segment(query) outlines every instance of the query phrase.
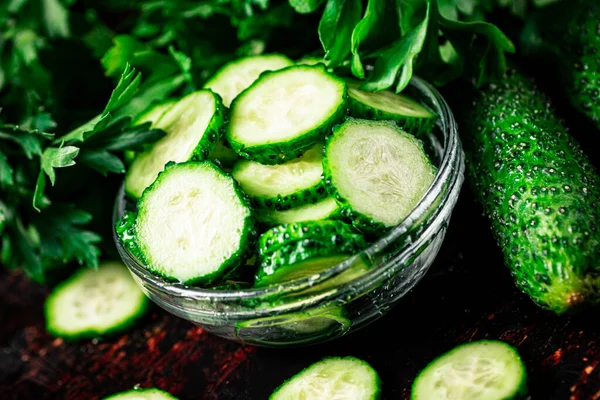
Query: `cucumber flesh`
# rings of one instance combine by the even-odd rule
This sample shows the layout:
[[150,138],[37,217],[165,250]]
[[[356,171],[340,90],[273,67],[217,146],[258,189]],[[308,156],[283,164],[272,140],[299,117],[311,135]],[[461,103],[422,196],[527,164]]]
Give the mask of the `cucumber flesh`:
[[155,127],[165,130],[167,135],[154,144],[152,148],[138,155],[130,166],[125,179],[125,190],[132,197],[139,198],[143,192],[156,178],[168,162],[184,162],[190,160],[202,160],[207,158],[219,138],[219,131],[223,123],[222,106],[214,93],[206,90],[194,92],[180,100],[162,115]]
[[269,210],[257,210],[256,215],[257,220],[260,222],[270,226],[300,222],[320,220],[325,220],[336,217],[339,207],[334,198],[330,197],[313,204],[309,204],[283,211]]
[[232,105],[230,121],[227,132],[227,140],[235,151],[246,158],[255,160],[264,164],[279,164],[298,157],[317,142],[322,140],[333,124],[337,123],[343,116],[345,108],[346,88],[345,83],[327,72],[323,66],[315,66],[297,65],[277,71],[264,73],[256,82],[239,96]]
[[232,172],[233,177],[239,182],[245,193],[252,197],[257,207],[267,208],[279,210],[285,210],[295,206],[313,203],[327,196],[326,189],[321,177],[323,171],[322,164],[322,155],[323,145],[319,143],[308,150],[300,157],[279,165],[265,165],[257,162],[242,159],[237,162]]
[[378,397],[380,390],[380,380],[375,370],[366,362],[353,357],[333,357],[324,359],[308,367],[285,382],[270,395],[270,400],[302,399],[307,400],[335,399],[354,400],[373,400]]
[[55,288],[46,301],[45,306],[47,329],[51,334],[68,339],[76,339],[93,338],[122,331],[133,325],[138,318],[147,310],[149,303],[147,298],[138,287],[127,268],[121,262],[105,262],[96,270],[85,268],[78,271],[71,277]]
[[205,83],[204,88],[210,89],[221,96],[224,106],[229,107],[231,103],[239,94],[253,83],[263,72],[267,71],[276,70],[287,67],[294,64],[291,60],[284,56],[275,54],[262,55],[243,58],[230,62],[220,69],[210,80]]
[[[170,100],[165,102],[157,104],[153,106],[148,110],[142,113],[133,121],[132,125],[139,125],[143,124],[147,122],[151,122],[151,128],[154,128],[159,121],[162,116],[178,101],[176,100]],[[136,151],[128,150],[124,152],[124,156],[125,160],[128,165],[132,163],[136,156]]]
[[144,193],[138,204],[139,211],[135,226],[136,239],[141,253],[150,270],[167,279],[187,283],[211,283],[239,265],[244,261],[254,235],[252,215],[244,196],[239,190],[234,180],[209,161],[197,163],[193,162],[169,165]]
[[527,392],[525,367],[518,353],[512,346],[500,341],[488,341],[484,340],[465,344],[457,347],[433,361],[419,374],[413,385],[411,400],[452,400],[456,399],[467,400],[506,400],[523,398]]
[[114,394],[108,397],[104,398],[104,400],[176,400],[178,399],[167,392],[154,388],[150,388],[148,389],[135,389],[122,392]]
[[398,128],[395,124],[385,121],[372,121],[349,119],[343,124],[337,127],[326,145],[326,154],[324,164],[324,173],[330,194],[334,196],[340,205],[342,216],[352,221],[358,229],[369,230],[378,230],[392,227],[400,223],[415,207],[427,191],[434,179],[436,170],[428,159],[419,140]]
[[393,120],[402,128],[417,136],[424,135],[430,133],[436,122],[437,116],[430,111],[418,102],[403,94],[398,94],[388,90],[376,92],[371,92],[363,91],[358,88],[359,85],[352,82],[348,84],[348,105],[351,117],[378,120]]

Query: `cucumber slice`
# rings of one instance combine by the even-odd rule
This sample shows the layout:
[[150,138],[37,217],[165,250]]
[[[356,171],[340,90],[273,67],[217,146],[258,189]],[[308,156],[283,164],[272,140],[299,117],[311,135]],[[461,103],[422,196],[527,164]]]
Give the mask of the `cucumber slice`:
[[[161,103],[151,106],[148,110],[141,113],[132,123],[133,126],[143,124],[147,122],[152,122],[151,128],[155,127],[157,123],[159,123],[160,119],[178,100],[171,99]],[[136,152],[130,150],[124,151],[124,157],[125,161],[128,165],[132,163],[136,156]]]
[[114,394],[108,397],[104,398],[104,400],[176,400],[178,399],[167,392],[154,388],[150,388],[148,389],[135,389],[122,392]]
[[446,400],[499,400],[522,399],[527,394],[526,375],[526,369],[516,349],[506,343],[499,341],[482,340],[461,345],[439,357],[426,366],[424,370],[420,372],[413,384],[411,399],[416,400],[427,400],[431,399]]
[[333,246],[339,239],[336,235],[348,236],[356,234],[351,226],[341,221],[309,221],[305,222],[282,225],[272,228],[261,235],[258,242],[259,252],[262,255],[274,252],[280,248],[298,241],[308,239],[322,242],[324,244],[331,241]]
[[284,211],[264,210],[256,210],[256,217],[258,221],[269,226],[273,226],[277,225],[308,221],[332,219],[337,217],[338,213],[339,207],[334,198],[329,197],[314,204],[309,204]]
[[135,323],[149,307],[149,301],[139,288],[126,267],[120,262],[107,262],[100,265],[99,269],[83,268],[76,272],[68,279],[56,287],[51,293],[45,303],[45,313],[47,325],[47,329],[52,335],[71,340],[97,337],[124,331]]
[[256,207],[274,209],[279,211],[288,210],[293,207],[316,202],[328,196],[325,185],[321,177],[323,172],[322,163],[322,155],[323,145],[318,143],[305,152],[302,156],[279,165],[265,165],[257,162],[242,159],[237,162],[232,172],[233,176],[244,190],[251,198]]
[[321,64],[325,65],[323,58],[312,56],[304,56],[296,61],[296,64],[303,65],[314,65]]
[[139,258],[142,258],[140,251],[139,246],[135,237],[135,222],[137,217],[137,213],[130,211],[126,211],[120,220],[116,223],[115,230],[119,239],[122,243],[125,248],[129,249],[130,252]]
[[344,308],[335,306],[322,307],[303,312],[254,319],[236,323],[235,333],[238,339],[250,344],[274,346],[307,344],[340,336],[351,328],[353,322],[344,316]]
[[273,392],[269,400],[284,400],[299,399],[310,400],[333,399],[356,400],[373,400],[378,398],[381,385],[377,372],[365,361],[352,357],[329,357],[311,365],[285,382]]
[[255,160],[264,164],[279,164],[298,157],[317,142],[322,140],[334,124],[343,118],[345,110],[346,88],[345,82],[328,73],[323,65],[315,66],[298,65],[272,72],[264,72],[255,83],[238,96],[232,105],[230,121],[226,133],[228,142],[236,152],[246,158]]
[[227,64],[217,71],[213,77],[205,83],[204,88],[210,89],[221,96],[224,106],[229,107],[231,103],[239,94],[253,83],[263,72],[277,70],[294,64],[289,58],[276,54],[265,55],[251,56],[235,60]]
[[247,200],[233,179],[209,161],[177,164],[169,164],[156,180],[144,193],[138,204],[139,213],[135,225],[135,236],[143,258],[151,271],[169,280],[180,281],[187,284],[198,283],[211,283],[245,261],[254,238],[253,219]]
[[165,130],[167,135],[154,144],[152,148],[138,155],[130,166],[125,178],[125,189],[127,194],[135,198],[139,198],[143,192],[156,178],[168,162],[184,162],[190,160],[205,160],[213,149],[220,135],[220,130],[224,122],[223,113],[223,107],[216,95],[208,90],[202,90],[191,93],[180,100],[162,115],[155,127]]
[[402,128],[417,136],[428,134],[432,131],[438,117],[418,102],[403,94],[397,94],[389,90],[374,92],[361,91],[358,83],[348,83],[348,109],[352,117],[376,120],[393,120]]
[[329,193],[334,196],[341,208],[340,212],[343,217],[351,221],[360,230],[377,232],[397,225],[412,211],[427,191],[434,179],[436,170],[427,157],[419,140],[398,128],[393,122],[350,119],[334,129],[334,134],[329,138],[325,148],[324,173]]

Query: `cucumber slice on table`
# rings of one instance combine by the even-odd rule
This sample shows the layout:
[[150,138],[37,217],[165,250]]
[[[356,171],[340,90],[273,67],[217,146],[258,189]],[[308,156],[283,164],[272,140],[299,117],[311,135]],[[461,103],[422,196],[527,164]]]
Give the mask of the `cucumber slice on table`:
[[380,391],[381,383],[377,373],[367,362],[353,357],[330,357],[315,363],[286,381],[270,395],[270,400],[288,400],[297,399],[312,400],[333,399],[356,400],[372,400],[377,399]]
[[243,159],[237,162],[232,172],[233,177],[237,180],[242,188],[252,199],[257,208],[267,208],[282,211],[301,205],[314,203],[327,196],[325,185],[321,177],[323,171],[322,164],[322,155],[323,145],[319,143],[308,150],[300,157],[279,165],[266,165]]
[[[177,101],[172,99],[152,106],[147,110],[141,113],[132,123],[132,125],[139,125],[143,124],[147,122],[151,122],[151,128],[154,128],[159,123],[160,119]],[[127,164],[131,164],[135,158],[136,152],[129,150],[124,152],[125,160]]]
[[213,77],[205,83],[204,88],[210,89],[221,96],[224,106],[229,107],[232,101],[244,90],[248,87],[265,71],[277,70],[294,64],[289,58],[276,54],[269,54],[248,57],[235,60],[227,64],[217,71]]
[[415,207],[427,191],[434,179],[436,170],[427,157],[420,140],[398,128],[393,122],[350,119],[343,124],[336,127],[333,134],[328,140],[325,148],[324,173],[329,193],[334,196],[341,208],[340,212],[343,217],[351,221],[358,229],[375,232],[398,225]]
[[68,279],[56,287],[49,296],[45,304],[45,312],[48,331],[53,335],[69,339],[76,339],[93,338],[122,331],[133,325],[136,321],[149,308],[149,301],[139,288],[126,267],[120,262],[107,262],[100,265],[98,269],[84,268],[76,272]]
[[350,82],[348,84],[348,106],[351,117],[378,120],[393,120],[402,128],[417,136],[427,134],[432,131],[437,119],[436,115],[413,99],[403,94],[398,94],[388,90],[376,92],[368,92],[359,89],[359,84]]
[[464,344],[457,347],[439,357],[426,366],[424,370],[420,372],[413,384],[411,400],[502,400],[523,399],[527,393],[526,376],[526,369],[516,349],[504,342],[483,340]]
[[209,161],[169,164],[164,172],[160,173],[155,182],[146,190],[138,203],[139,212],[135,224],[135,236],[142,257],[151,271],[167,279],[189,283],[211,283],[239,265],[245,260],[254,238],[253,217],[247,201],[234,180]]
[[263,73],[257,81],[237,97],[232,105],[229,125],[226,133],[228,142],[235,151],[244,157],[265,164],[280,164],[298,157],[316,143],[322,140],[334,124],[343,118],[345,111],[346,83],[327,72],[323,65],[315,66],[297,65],[277,71]]
[[176,400],[178,399],[167,392],[154,388],[150,388],[148,389],[135,389],[122,392],[111,395],[102,400]]
[[269,226],[299,222],[331,219],[337,217],[338,213],[339,207],[334,198],[330,197],[313,204],[309,204],[293,208],[285,211],[267,210],[256,210],[256,217],[258,221]]
[[138,155],[130,166],[125,178],[125,191],[134,198],[139,198],[143,192],[156,178],[168,162],[182,162],[190,160],[202,160],[206,159],[217,143],[224,120],[223,115],[223,107],[216,95],[207,89],[191,93],[180,100],[164,113],[155,127],[165,130],[167,135],[154,144],[150,149]]

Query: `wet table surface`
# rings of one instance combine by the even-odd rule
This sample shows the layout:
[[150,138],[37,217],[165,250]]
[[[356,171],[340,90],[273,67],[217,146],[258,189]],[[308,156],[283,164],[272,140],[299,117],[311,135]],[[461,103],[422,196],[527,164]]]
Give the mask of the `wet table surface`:
[[421,283],[394,309],[373,324],[353,334],[326,344],[290,350],[258,348],[220,339],[187,322],[156,308],[135,328],[124,334],[102,342],[88,341],[70,345],[45,333],[42,306],[48,289],[31,283],[18,272],[0,271],[0,399],[94,399],[138,385],[142,387],[159,387],[182,399],[264,399],[285,379],[322,357],[352,355],[366,360],[378,371],[383,382],[382,398],[387,399],[408,399],[412,381],[420,369],[436,356],[462,342],[479,339],[501,339],[517,346],[527,366],[532,399],[600,399],[600,313],[592,310],[580,315],[559,317],[538,308],[515,288],[480,210],[466,186],[462,193],[443,247],[435,263]]

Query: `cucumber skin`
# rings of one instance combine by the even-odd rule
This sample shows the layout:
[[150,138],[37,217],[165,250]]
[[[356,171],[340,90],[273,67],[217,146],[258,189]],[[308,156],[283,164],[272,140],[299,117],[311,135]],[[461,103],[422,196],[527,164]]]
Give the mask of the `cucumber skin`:
[[[218,141],[223,135],[223,130],[227,120],[227,110],[223,105],[219,95],[207,89],[202,89],[202,91],[207,91],[211,93],[215,100],[215,111],[201,139],[193,151],[189,159],[183,162],[195,161],[198,162],[206,160],[214,149]],[[138,199],[138,197],[136,196],[127,189],[127,185],[125,185],[125,193],[132,199]],[[148,189],[147,187],[144,191]]]
[[415,393],[415,388],[423,373],[426,372],[429,367],[444,357],[449,355],[461,349],[476,343],[500,343],[512,350],[523,365],[523,378],[520,383],[516,392],[510,397],[502,400],[521,400],[526,398],[528,393],[527,378],[525,367],[519,354],[514,347],[505,342],[494,340],[479,340],[477,341],[464,343],[455,347],[447,352],[440,355],[427,364],[427,366],[421,370],[413,382],[410,400],[429,400],[431,399],[419,397]]
[[334,240],[335,235],[352,235],[357,233],[353,231],[351,226],[341,221],[309,221],[305,222],[280,225],[268,230],[260,236],[258,241],[259,255],[266,255],[294,242],[300,241],[306,239],[317,240],[325,242],[328,240]]
[[[251,258],[254,252],[257,237],[257,233],[255,227],[255,220],[250,203],[246,195],[241,189],[239,185],[232,177],[217,166],[212,161],[207,160],[200,162],[200,164],[209,164],[216,171],[232,180],[234,191],[239,200],[251,211],[245,220],[244,227],[241,234],[242,236],[238,250],[227,260],[221,264],[221,268],[212,273],[198,277],[182,282],[175,277],[166,275],[157,270],[150,265],[143,253],[143,249],[139,249],[139,257],[150,272],[170,282],[180,282],[187,285],[209,285],[215,283],[223,276],[231,272],[238,267],[242,268],[245,261]],[[198,162],[186,162],[178,164],[171,162],[166,165],[165,170],[160,173],[157,178],[145,191],[151,191],[154,186],[160,184],[161,176],[173,168],[184,168],[189,165],[199,164]],[[143,197],[138,200],[139,215],[142,211],[141,204]],[[134,226],[136,242],[139,243],[137,236],[137,231]]]
[[545,57],[549,56],[552,60],[538,60],[557,65],[556,78],[561,81],[571,104],[594,122],[596,126],[600,129],[600,83],[597,72],[599,66],[600,41],[597,33],[600,16],[600,2],[596,0],[571,0],[557,3],[541,9],[536,12],[530,22],[535,25],[537,37],[533,40],[523,35],[521,40],[523,47],[529,55],[533,55]]
[[[302,206],[308,204],[313,204],[327,197],[327,191],[323,180],[320,180],[317,184],[309,188],[283,196],[279,194],[275,197],[255,196],[247,194],[253,206],[257,209],[264,209],[280,211],[285,211],[295,207]],[[231,174],[235,176],[235,172],[239,164],[235,164]]]
[[352,117],[370,120],[390,121],[389,120],[396,122],[397,126],[419,138],[423,137],[432,132],[432,131],[436,124],[437,116],[433,115],[431,118],[409,117],[379,110],[364,104],[348,95],[347,104],[350,116]]
[[137,314],[122,322],[102,332],[95,330],[82,331],[77,334],[73,334],[61,331],[59,328],[55,328],[51,322],[53,318],[52,313],[49,306],[53,297],[55,296],[73,281],[77,279],[80,275],[86,272],[87,267],[81,267],[68,278],[57,285],[52,291],[44,303],[44,314],[46,322],[46,329],[51,336],[59,337],[68,342],[74,342],[82,340],[107,338],[123,332],[136,325],[138,321],[142,318],[151,307],[151,302],[146,296],[138,310]]
[[[317,142],[322,141],[325,136],[330,132],[332,128],[346,116],[347,112],[346,108],[347,94],[346,84],[343,80],[336,78],[337,81],[344,85],[344,89],[342,100],[330,118],[318,127],[306,133],[300,137],[284,142],[272,144],[266,144],[248,147],[232,138],[230,130],[230,124],[228,124],[225,133],[226,137],[232,148],[237,154],[247,159],[256,161],[262,164],[271,165],[280,164],[299,157]],[[268,79],[273,74],[282,72],[291,68],[298,68],[298,65],[294,65],[275,71],[267,71],[261,74],[259,78],[250,86],[236,97],[231,106],[232,114],[237,103],[249,91],[263,80]],[[323,71],[323,73],[333,76],[327,72],[323,65],[316,66],[306,66],[306,68],[317,68]]]
[[109,396],[102,399],[103,400],[118,400],[130,394],[134,394],[138,396],[145,393],[150,394],[158,394],[164,397],[164,399],[179,400],[167,392],[159,389],[153,388],[149,388],[147,389],[134,389],[113,394]]
[[115,225],[115,232],[125,248],[126,248],[136,257],[141,259],[142,257],[141,251],[135,237],[135,221],[137,217],[137,213],[130,211],[126,211],[122,217]]
[[[257,222],[264,226],[266,230],[283,223],[279,220],[277,216],[274,217],[272,214],[274,210],[258,209],[257,208],[256,213]],[[339,212],[339,207],[337,209],[321,220],[337,220],[341,219]],[[311,219],[306,219],[297,222],[306,222],[317,219],[313,218]],[[326,196],[325,199],[319,201],[323,201],[328,198]]]
[[539,305],[560,314],[584,305],[600,304],[600,232],[597,228],[600,180],[595,170],[575,140],[569,136],[549,106],[549,102],[527,78],[510,68],[501,83],[489,85],[475,94],[473,103],[467,101],[463,103],[465,113],[463,135],[472,186],[487,215],[491,220],[493,233],[505,256],[505,260],[519,288],[528,295]]
[[272,275],[279,269],[293,266],[293,264],[311,259],[317,257],[323,257],[346,254],[356,254],[368,246],[363,236],[358,234],[344,235],[338,234],[331,238],[329,242],[320,240],[308,239],[293,242],[287,245],[282,246],[273,252],[261,254],[259,258],[260,262],[255,281],[255,286],[261,286],[261,281],[267,277]]
[[380,399],[382,382],[379,376],[375,370],[365,361],[355,357],[348,356],[346,357],[326,357],[317,362],[312,364],[286,380],[279,386],[276,388],[269,398],[269,400],[275,400],[275,396],[280,389],[289,382],[295,378],[308,371],[313,366],[319,362],[332,359],[334,360],[349,359],[355,360],[363,364],[366,364],[374,372],[376,379],[376,391],[373,396],[368,400],[376,400]]

